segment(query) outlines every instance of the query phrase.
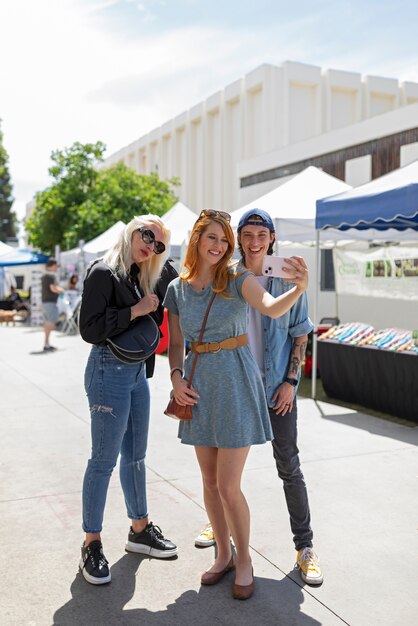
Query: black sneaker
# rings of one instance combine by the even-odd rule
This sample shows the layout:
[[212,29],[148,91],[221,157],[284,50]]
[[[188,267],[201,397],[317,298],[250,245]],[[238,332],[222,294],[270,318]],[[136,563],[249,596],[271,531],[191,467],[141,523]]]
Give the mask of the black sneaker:
[[44,346],[43,351],[46,352],[53,352],[57,350],[57,348],[50,345],[46,346]]
[[108,566],[108,562],[104,555],[101,540],[94,540],[86,548],[83,543],[81,550],[81,558],[79,566],[82,574],[89,583],[97,585],[108,583],[111,581],[111,574]]
[[144,530],[136,534],[131,527],[129,532],[128,539],[125,547],[126,551],[144,554],[158,558],[168,558],[177,554],[177,546],[169,540],[164,538],[161,529],[151,522],[147,524]]

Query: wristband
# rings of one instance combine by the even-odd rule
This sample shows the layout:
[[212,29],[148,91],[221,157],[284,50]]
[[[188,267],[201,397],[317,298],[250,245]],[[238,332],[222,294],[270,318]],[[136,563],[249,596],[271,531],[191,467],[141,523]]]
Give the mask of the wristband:
[[179,367],[173,367],[170,371],[170,380],[172,376],[172,375],[175,371],[179,371],[181,374],[182,377],[183,375],[183,369]]
[[298,379],[287,377],[285,377],[284,382],[286,382],[290,384],[295,387],[298,385]]

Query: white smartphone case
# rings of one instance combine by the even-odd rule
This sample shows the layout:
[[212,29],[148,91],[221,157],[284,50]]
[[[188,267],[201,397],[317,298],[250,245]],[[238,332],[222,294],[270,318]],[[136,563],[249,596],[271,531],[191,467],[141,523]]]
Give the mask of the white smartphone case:
[[285,257],[277,256],[266,255],[263,260],[263,264],[262,271],[263,275],[268,276],[284,278],[290,278],[291,274],[285,272],[282,268],[285,267],[289,268],[292,272],[295,269],[285,261]]

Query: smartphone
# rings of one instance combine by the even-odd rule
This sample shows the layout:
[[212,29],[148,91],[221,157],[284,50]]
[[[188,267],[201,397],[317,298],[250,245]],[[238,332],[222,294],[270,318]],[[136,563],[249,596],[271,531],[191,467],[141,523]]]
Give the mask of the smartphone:
[[293,273],[294,269],[290,264],[286,262],[285,257],[277,256],[266,255],[263,260],[262,274],[266,276],[278,277],[285,278],[291,278],[292,275],[283,271],[283,267],[289,268]]

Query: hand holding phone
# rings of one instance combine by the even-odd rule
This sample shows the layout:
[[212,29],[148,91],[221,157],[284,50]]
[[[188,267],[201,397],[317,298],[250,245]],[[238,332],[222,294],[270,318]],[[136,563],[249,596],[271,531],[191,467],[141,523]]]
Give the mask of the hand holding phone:
[[[277,256],[266,255],[263,259],[262,274],[266,276],[285,278],[291,279],[295,271],[294,267],[287,263],[285,257]],[[290,273],[283,270],[283,266],[289,269]]]

